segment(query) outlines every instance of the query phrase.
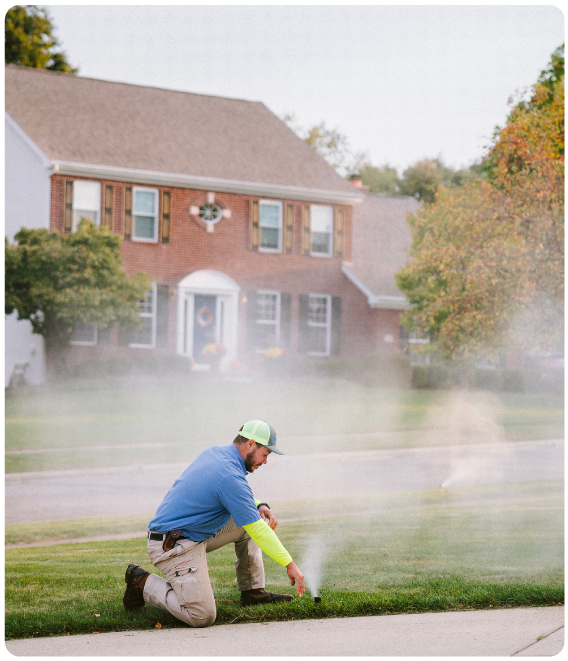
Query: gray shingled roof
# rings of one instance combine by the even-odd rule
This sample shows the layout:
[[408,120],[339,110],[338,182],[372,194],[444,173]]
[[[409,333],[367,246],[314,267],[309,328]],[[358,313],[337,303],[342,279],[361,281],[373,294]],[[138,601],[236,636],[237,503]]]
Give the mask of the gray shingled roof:
[[73,75],[10,65],[6,67],[5,88],[6,111],[51,160],[156,171],[228,180],[256,182],[353,193],[353,187],[298,137],[262,103],[84,78]]
[[402,296],[395,283],[394,273],[406,263],[410,246],[410,231],[406,219],[408,212],[415,212],[422,205],[415,198],[403,196],[392,196],[380,194],[367,194],[363,202],[354,206],[353,211],[354,216],[353,251],[353,265],[348,268],[375,296]]

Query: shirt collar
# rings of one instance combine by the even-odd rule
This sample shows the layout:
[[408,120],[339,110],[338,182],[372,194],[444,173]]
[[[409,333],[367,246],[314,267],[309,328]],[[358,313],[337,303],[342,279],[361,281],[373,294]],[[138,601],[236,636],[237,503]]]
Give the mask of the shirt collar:
[[246,476],[247,472],[243,458],[238,449],[234,443],[231,443],[230,447],[239,465],[242,469],[243,474]]

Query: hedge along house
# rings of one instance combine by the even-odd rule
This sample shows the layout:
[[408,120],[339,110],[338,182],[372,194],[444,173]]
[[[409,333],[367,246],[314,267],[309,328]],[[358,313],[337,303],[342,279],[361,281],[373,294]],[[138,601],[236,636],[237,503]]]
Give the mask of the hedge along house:
[[[33,146],[44,177],[49,175],[48,225],[52,231],[72,232],[84,216],[124,237],[121,252],[126,273],[145,270],[154,285],[140,304],[141,329],[134,331],[78,326],[73,330],[72,349],[75,361],[142,351],[177,353],[193,358],[198,365],[208,365],[217,345],[224,345],[223,366],[238,358],[245,364],[271,347],[313,356],[356,355],[362,351],[361,338],[374,331],[367,325],[365,297],[341,269],[344,262],[352,262],[352,210],[363,196],[261,103],[110,82],[11,65],[6,68],[6,129],[17,136],[6,155],[7,170],[25,144]],[[22,173],[6,191],[7,201],[23,199],[38,185],[32,168]]]

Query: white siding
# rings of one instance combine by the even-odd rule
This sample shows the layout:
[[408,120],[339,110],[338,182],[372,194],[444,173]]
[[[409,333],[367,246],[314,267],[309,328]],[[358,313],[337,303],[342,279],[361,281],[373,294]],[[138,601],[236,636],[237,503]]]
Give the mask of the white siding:
[[[5,130],[5,234],[9,241],[13,242],[14,236],[22,226],[32,229],[43,228],[49,229],[50,203],[50,161],[12,119],[6,113]],[[8,386],[14,367],[18,363],[28,363],[29,367],[26,376],[28,383],[36,385],[45,381],[45,357],[43,337],[31,333],[31,324],[27,321],[18,321],[16,312],[5,318],[5,386]]]

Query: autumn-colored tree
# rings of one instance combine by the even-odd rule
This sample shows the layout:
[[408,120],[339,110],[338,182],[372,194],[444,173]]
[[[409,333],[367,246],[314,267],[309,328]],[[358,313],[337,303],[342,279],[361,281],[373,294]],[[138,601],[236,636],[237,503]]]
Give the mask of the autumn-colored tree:
[[528,102],[511,101],[511,111],[506,125],[496,136],[486,158],[485,180],[472,180],[457,188],[441,188],[433,204],[425,205],[411,220],[413,238],[410,261],[397,275],[398,286],[407,295],[413,309],[405,315],[405,324],[433,338],[436,347],[448,358],[470,359],[493,354],[512,346],[538,351],[549,351],[562,343],[564,308],[564,77],[562,73],[551,89],[540,82],[535,85]]
[[54,28],[50,18],[45,9],[30,5],[31,6],[12,6],[5,15],[5,63],[71,73],[77,73],[77,69],[70,66],[63,51],[56,50],[59,45],[53,34]]
[[5,314],[11,314],[15,309],[19,318],[31,321],[33,332],[44,336],[47,350],[57,359],[61,359],[68,344],[73,327],[78,322],[98,325],[101,329],[114,325],[121,327],[138,327],[140,323],[137,302],[144,298],[144,292],[152,287],[149,279],[143,272],[130,279],[124,272],[120,255],[121,238],[103,227],[99,228],[87,219],[82,219],[76,232],[63,235],[43,229],[22,229],[14,236],[18,244],[11,245],[6,239],[5,252]]

